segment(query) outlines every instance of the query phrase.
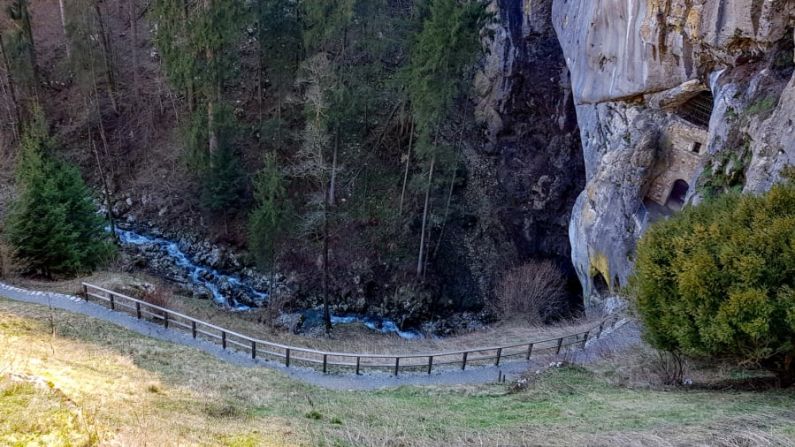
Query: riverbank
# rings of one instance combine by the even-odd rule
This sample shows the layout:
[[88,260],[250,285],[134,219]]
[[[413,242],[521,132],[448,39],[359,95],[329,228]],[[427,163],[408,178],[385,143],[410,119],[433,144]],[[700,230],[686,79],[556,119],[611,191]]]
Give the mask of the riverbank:
[[85,281],[112,290],[131,290],[144,284],[155,285],[163,290],[168,299],[168,307],[172,309],[247,335],[289,345],[321,350],[376,353],[387,351],[400,354],[418,352],[455,350],[489,346],[516,344],[532,339],[551,338],[586,329],[594,320],[584,319],[558,325],[535,327],[520,321],[498,323],[490,326],[483,326],[448,337],[429,337],[418,339],[405,339],[393,334],[384,334],[370,329],[361,324],[345,324],[336,326],[330,337],[301,335],[266,323],[269,317],[266,309],[256,309],[245,312],[231,313],[217,306],[210,300],[199,300],[170,293],[169,285],[150,275],[113,271],[96,273],[89,276],[61,282],[49,282],[32,280],[27,278],[11,278],[10,282],[23,288],[69,294],[79,294],[82,290],[81,283]]

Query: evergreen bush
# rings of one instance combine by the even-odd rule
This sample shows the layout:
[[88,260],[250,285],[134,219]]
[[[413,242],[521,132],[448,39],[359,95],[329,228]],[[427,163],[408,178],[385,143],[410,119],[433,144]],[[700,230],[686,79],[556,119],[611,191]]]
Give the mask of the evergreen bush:
[[650,228],[638,245],[636,271],[632,283],[637,309],[644,322],[646,339],[658,349],[700,357],[728,359],[747,366],[761,366],[777,373],[783,382],[790,383],[795,379],[795,185],[789,183],[773,187],[768,193],[758,196],[731,193],[697,206],[689,207],[679,214]]

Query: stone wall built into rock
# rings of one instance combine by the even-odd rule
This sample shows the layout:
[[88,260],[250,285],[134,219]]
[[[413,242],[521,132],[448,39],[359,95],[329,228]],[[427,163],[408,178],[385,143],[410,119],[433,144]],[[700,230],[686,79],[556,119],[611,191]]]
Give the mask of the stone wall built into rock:
[[[795,164],[795,64],[793,30],[795,23],[795,0],[553,0],[553,22],[571,74],[573,95],[582,139],[587,183],[574,207],[569,230],[573,262],[590,308],[597,308],[632,275],[635,246],[645,228],[648,214],[643,202],[665,206],[676,183],[680,191],[687,184],[686,200],[691,204],[718,193],[739,188],[749,193],[765,191],[780,179],[785,166]],[[692,151],[699,143],[698,153]]]

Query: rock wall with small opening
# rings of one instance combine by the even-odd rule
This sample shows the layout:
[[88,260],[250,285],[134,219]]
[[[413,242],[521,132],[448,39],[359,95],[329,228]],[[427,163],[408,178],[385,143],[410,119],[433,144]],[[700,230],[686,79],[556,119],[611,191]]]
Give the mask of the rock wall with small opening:
[[735,188],[751,192],[763,191],[779,180],[784,166],[795,164],[795,87],[793,51],[793,26],[795,22],[795,2],[791,0],[592,0],[588,1],[554,0],[553,21],[571,73],[572,87],[582,139],[587,182],[575,205],[569,229],[573,262],[585,292],[587,306],[598,307],[605,298],[604,281],[612,293],[618,292],[619,284],[626,284],[632,270],[636,242],[650,222],[673,214],[684,199],[685,205]]

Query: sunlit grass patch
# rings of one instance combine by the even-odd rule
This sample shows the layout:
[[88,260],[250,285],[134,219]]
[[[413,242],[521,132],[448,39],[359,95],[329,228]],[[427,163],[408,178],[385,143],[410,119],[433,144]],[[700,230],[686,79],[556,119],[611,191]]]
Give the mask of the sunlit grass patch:
[[50,384],[42,383],[38,384],[9,376],[0,375],[0,445],[19,446],[37,445],[58,447],[63,446],[88,446],[97,444],[98,437],[90,417],[85,414]]

